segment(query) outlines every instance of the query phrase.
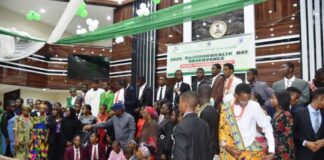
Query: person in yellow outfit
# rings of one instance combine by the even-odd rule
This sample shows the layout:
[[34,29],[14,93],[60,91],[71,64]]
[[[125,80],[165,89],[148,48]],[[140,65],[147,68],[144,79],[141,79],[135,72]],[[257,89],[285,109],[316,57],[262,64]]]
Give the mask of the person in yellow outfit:
[[[251,89],[249,85],[242,83],[237,86],[235,90],[235,97],[232,101],[225,103],[222,107],[220,117],[219,132],[220,154],[220,159],[223,160],[272,160],[274,156],[275,149],[275,145],[272,126],[270,122],[264,113],[262,109],[258,103],[251,100]],[[255,139],[257,135],[256,123],[260,127],[261,127],[266,138],[268,143],[268,150],[269,154],[265,156],[262,151],[262,147],[257,143]]]

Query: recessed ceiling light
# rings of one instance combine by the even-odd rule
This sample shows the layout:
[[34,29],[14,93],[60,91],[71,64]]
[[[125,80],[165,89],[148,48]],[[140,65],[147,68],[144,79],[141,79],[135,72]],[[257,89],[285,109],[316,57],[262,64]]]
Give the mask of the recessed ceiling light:
[[256,36],[255,39],[258,39],[258,36]]
[[293,31],[289,31],[289,34],[293,33],[291,32]]
[[298,6],[296,2],[295,4],[294,2],[293,7],[297,7]]
[[74,54],[76,51],[77,50],[73,50]]
[[196,35],[197,38],[201,37],[199,36],[201,35]]
[[271,14],[272,12],[272,10],[267,11]]
[[122,4],[123,0],[119,0],[118,3],[118,4]]
[[92,52],[91,50],[91,54],[94,54],[93,50]]
[[84,51],[84,48],[81,48],[82,51]]
[[108,15],[106,18],[108,21],[111,20],[111,16]]
[[102,49],[102,51],[105,51],[105,49]]
[[102,56],[102,54],[99,54],[99,56]]
[[172,38],[174,36],[171,34],[167,36],[170,38]]
[[290,25],[289,28],[293,28],[293,25]]
[[42,8],[38,11],[40,11],[40,13],[45,13],[46,11],[46,10]]
[[275,34],[271,34],[271,37],[275,36],[273,35]]
[[292,17],[291,20],[295,20],[295,17]]
[[203,22],[202,25],[205,26],[207,25],[206,22]]
[[174,3],[179,3],[179,0],[174,0]]
[[48,89],[44,88],[41,90],[45,91]]
[[270,27],[270,31],[273,31],[275,29],[271,28]]
[[58,57],[58,55],[55,55],[55,57]]
[[111,54],[112,50],[112,49],[110,49],[109,51]]

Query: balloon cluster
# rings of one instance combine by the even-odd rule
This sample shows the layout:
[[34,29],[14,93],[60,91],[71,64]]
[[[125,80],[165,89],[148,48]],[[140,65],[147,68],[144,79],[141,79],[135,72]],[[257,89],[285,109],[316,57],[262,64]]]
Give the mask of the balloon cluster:
[[82,2],[79,7],[76,14],[81,17],[84,18],[88,16],[88,12],[86,8],[86,3]]
[[[96,19],[94,19],[88,18],[86,21],[86,22],[88,26],[88,30],[91,32],[95,31],[98,27],[99,23],[100,22]],[[88,32],[87,29],[83,28],[82,29],[81,27],[77,29],[76,34],[83,34]]]
[[35,20],[36,21],[40,21],[41,19],[41,15],[35,11],[34,10],[30,10],[26,15],[26,19],[30,21]]
[[147,5],[145,4],[147,3],[141,3],[140,5],[140,9],[137,10],[136,13],[139,17],[144,16],[148,16],[150,13],[150,11]]
[[160,0],[153,0],[153,3],[158,4],[162,1]]
[[99,22],[97,19],[93,19],[89,18],[86,20],[86,22],[88,25],[88,30],[92,32],[93,31],[94,31],[98,28]]

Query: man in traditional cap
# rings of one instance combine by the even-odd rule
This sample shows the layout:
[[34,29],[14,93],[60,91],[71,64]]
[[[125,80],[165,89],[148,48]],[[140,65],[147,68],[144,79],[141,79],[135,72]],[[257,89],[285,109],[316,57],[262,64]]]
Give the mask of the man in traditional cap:
[[79,102],[81,103],[83,102],[83,98],[82,97],[77,95],[77,91],[76,88],[72,88],[74,87],[70,88],[70,95],[71,96],[67,97],[67,107],[71,107],[74,106],[75,102]]
[[115,134],[115,139],[121,143],[122,148],[125,148],[129,142],[130,143],[134,138],[135,132],[136,130],[134,117],[128,113],[124,111],[124,105],[121,103],[115,103],[112,108],[113,112],[114,110],[115,115],[107,121],[99,124],[90,125],[86,125],[83,129],[85,130],[89,130],[92,128],[98,129],[99,128],[106,128],[113,125]]

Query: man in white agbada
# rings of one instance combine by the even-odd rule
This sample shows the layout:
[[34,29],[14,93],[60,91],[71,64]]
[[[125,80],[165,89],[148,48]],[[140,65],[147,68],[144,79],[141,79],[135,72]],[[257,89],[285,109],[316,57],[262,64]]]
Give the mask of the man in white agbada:
[[85,96],[85,104],[89,104],[91,107],[91,111],[93,116],[97,116],[99,112],[100,102],[100,97],[101,93],[105,92],[105,90],[100,88],[98,88],[99,84],[100,83],[96,80],[94,80],[91,85],[92,88],[88,91],[87,92]]

